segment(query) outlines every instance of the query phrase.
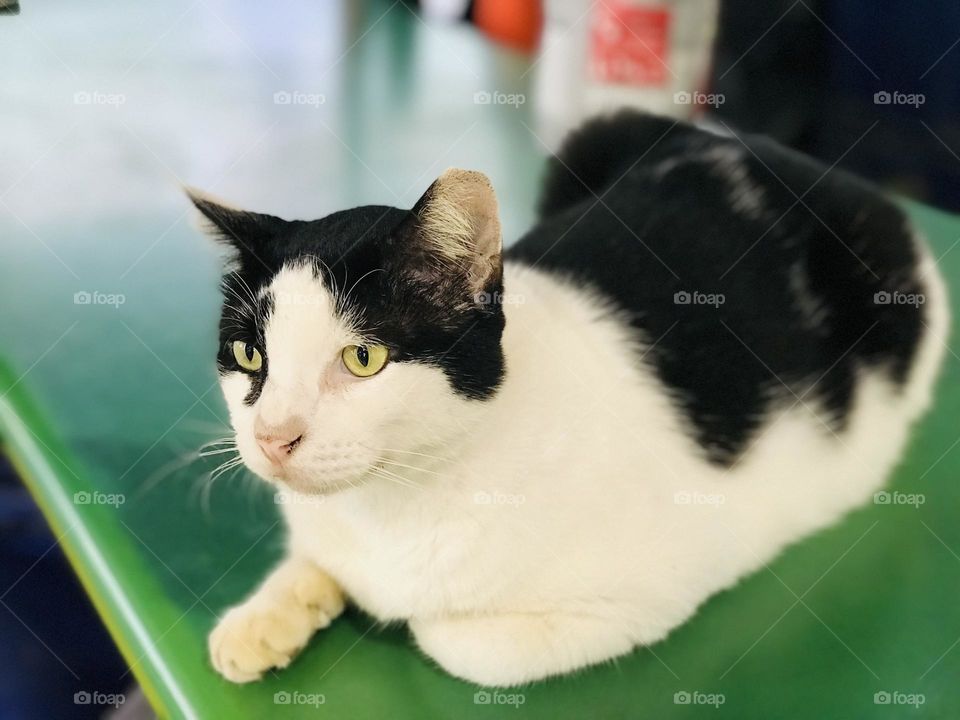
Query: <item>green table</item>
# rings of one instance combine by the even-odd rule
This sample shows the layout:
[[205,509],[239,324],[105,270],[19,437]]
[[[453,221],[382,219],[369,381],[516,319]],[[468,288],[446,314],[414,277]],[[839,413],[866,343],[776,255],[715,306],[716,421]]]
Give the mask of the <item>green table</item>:
[[[426,26],[400,3],[341,10],[336,42],[306,60],[255,44],[257,19],[218,16],[183,5],[156,19],[153,36],[174,23],[143,62],[121,39],[111,52],[136,65],[115,85],[129,94],[123,107],[81,113],[76,103],[15,111],[39,119],[37,153],[58,140],[60,111],[91,132],[111,133],[135,159],[104,180],[101,155],[69,168],[74,183],[64,191],[47,159],[0,177],[0,233],[5,253],[0,275],[0,438],[156,710],[169,717],[650,717],[957,717],[960,712],[960,544],[957,419],[960,414],[960,359],[950,352],[935,410],[924,420],[892,484],[899,492],[924,494],[923,505],[871,505],[785,553],[769,567],[708,602],[695,618],[660,644],[603,667],[525,688],[518,697],[476,695],[479,689],[444,675],[414,650],[403,628],[379,629],[364,615],[352,611],[318,636],[290,668],[253,685],[235,686],[220,679],[207,663],[205,639],[219,612],[249,592],[280,554],[282,532],[270,492],[239,473],[210,486],[201,479],[215,464],[182,460],[205,440],[227,434],[224,407],[215,383],[218,257],[182,217],[186,208],[170,173],[263,210],[306,216],[364,203],[410,204],[445,166],[456,165],[485,170],[499,190],[508,242],[529,225],[542,158],[530,106],[476,105],[473,92],[531,93],[528,60],[489,47],[467,28]],[[960,278],[960,220],[913,205],[909,211],[930,236],[947,278]],[[229,58],[204,56],[203,33],[226,33],[235,35]],[[877,692],[923,693],[921,710],[874,704]],[[194,66],[183,87],[153,72],[185,54]],[[83,213],[73,198],[117,178],[106,201]],[[296,90],[324,95],[311,107],[271,102],[272,93]],[[52,185],[62,189],[45,198],[46,210],[31,213],[28,199]],[[214,109],[229,101],[237,122],[225,132]],[[177,101],[188,107],[165,123],[150,119]],[[67,71],[49,56],[40,71],[54,80]],[[156,201],[143,207],[137,194],[145,185]],[[67,31],[73,11],[47,32]],[[245,138],[220,158],[222,142]],[[68,131],[67,148],[87,137]],[[81,56],[58,47],[68,65]],[[217,155],[216,168],[193,161]],[[720,707],[700,704],[722,693]],[[294,61],[314,63],[306,76]]]

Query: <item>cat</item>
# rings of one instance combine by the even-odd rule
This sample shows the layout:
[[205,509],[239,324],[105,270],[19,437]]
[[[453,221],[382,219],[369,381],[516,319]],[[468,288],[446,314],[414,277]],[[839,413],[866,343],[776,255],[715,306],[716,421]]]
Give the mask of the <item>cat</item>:
[[195,191],[190,197],[214,236],[229,247],[217,364],[239,452],[247,467],[276,488],[288,531],[286,557],[247,600],[226,612],[208,638],[212,664],[228,680],[245,683],[289,664],[314,633],[337,617],[348,600],[382,622],[406,622],[419,649],[452,675],[489,687],[521,684],[600,663],[658,641],[690,618],[706,599],[771,561],[784,547],[832,523],[880,489],[931,397],[949,325],[946,289],[928,250],[899,208],[867,183],[759,137],[724,136],[671,120],[626,111],[594,120],[573,133],[550,162],[536,226],[503,253],[495,192],[483,173],[454,169],[442,173],[411,210],[370,205],[307,222],[233,209]]

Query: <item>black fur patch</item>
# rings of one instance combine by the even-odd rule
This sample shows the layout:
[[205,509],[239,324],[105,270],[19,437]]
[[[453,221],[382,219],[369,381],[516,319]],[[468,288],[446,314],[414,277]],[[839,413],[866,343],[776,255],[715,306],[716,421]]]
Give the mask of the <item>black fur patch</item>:
[[[230,272],[222,278],[221,288],[224,298],[220,322],[220,347],[217,358],[218,369],[222,373],[233,371],[243,371],[251,378],[251,389],[243,401],[248,405],[253,405],[259,397],[269,372],[269,360],[266,353],[263,329],[273,309],[273,297],[268,293],[261,296],[260,291],[264,285],[262,280],[254,290],[240,272]],[[241,369],[236,361],[233,350],[235,340],[250,343],[257,347],[262,356],[262,366],[258,372],[248,372]]]
[[712,461],[728,465],[746,448],[772,408],[773,400],[812,405],[835,431],[843,428],[855,396],[858,367],[883,367],[897,384],[905,381],[923,326],[925,307],[882,299],[923,294],[924,288],[916,272],[918,256],[907,220],[899,209],[868,184],[841,171],[831,170],[763,138],[725,138],[665,119],[627,112],[589,124],[571,137],[550,167],[538,225],[508,251],[506,258],[573,277],[600,290],[631,315],[632,323],[656,347],[645,357],[689,419],[696,438]]

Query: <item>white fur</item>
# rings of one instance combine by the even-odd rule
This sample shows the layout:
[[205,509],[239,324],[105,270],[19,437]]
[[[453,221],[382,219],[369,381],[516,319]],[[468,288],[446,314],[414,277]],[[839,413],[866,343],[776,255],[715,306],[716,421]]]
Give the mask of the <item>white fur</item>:
[[[397,362],[365,381],[346,377],[338,364],[340,347],[359,339],[332,315],[330,298],[305,268],[284,270],[273,283],[274,293],[307,294],[316,301],[279,307],[266,328],[269,377],[262,398],[251,408],[242,404],[249,382],[237,372],[223,381],[242,456],[253,470],[270,480],[270,473],[251,436],[257,412],[279,421],[286,412],[310,418],[302,445],[292,457],[291,484],[309,496],[290,492],[283,507],[290,533],[288,562],[309,563],[332,577],[350,599],[378,619],[408,621],[418,645],[452,674],[486,686],[518,684],[600,662],[663,638],[710,596],[771,560],[786,545],[833,522],[877,492],[901,454],[911,422],[927,407],[948,331],[947,298],[938,274],[925,254],[928,327],[905,389],[898,391],[879,372],[861,376],[847,428],[835,437],[813,394],[796,398],[786,390],[741,460],[729,471],[705,463],[658,380],[639,367],[632,336],[598,299],[542,273],[507,264],[505,272],[507,378],[493,400],[469,402],[453,394],[439,369]],[[290,653],[264,654],[259,665],[244,653],[268,631],[277,586],[272,575],[245,606],[244,621],[225,619],[242,638],[231,646],[244,667],[230,678],[241,682],[287,660]],[[235,663],[219,629],[218,663]],[[380,457],[391,480],[378,470],[363,472]]]

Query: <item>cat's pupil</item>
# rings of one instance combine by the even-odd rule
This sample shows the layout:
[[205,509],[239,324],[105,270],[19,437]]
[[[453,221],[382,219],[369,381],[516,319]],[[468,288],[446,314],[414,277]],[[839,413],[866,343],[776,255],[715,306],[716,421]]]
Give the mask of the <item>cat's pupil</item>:
[[364,346],[358,346],[357,348],[356,355],[358,360],[362,366],[367,367],[369,360],[369,354],[367,348]]
[[250,343],[246,343],[244,347],[244,352],[247,359],[252,362],[254,355],[254,347]]

